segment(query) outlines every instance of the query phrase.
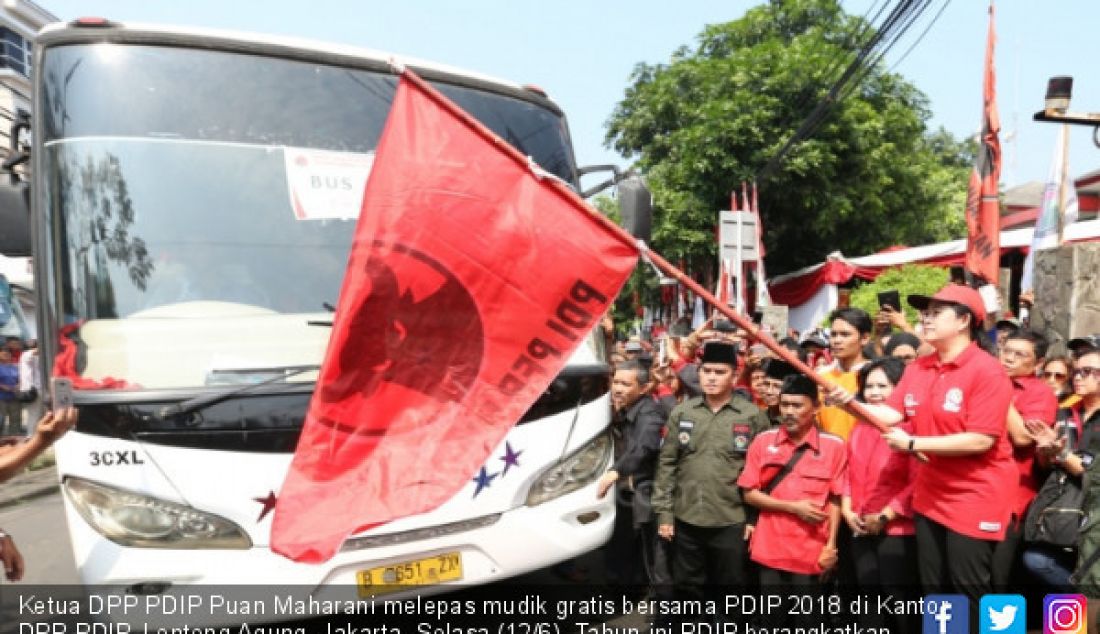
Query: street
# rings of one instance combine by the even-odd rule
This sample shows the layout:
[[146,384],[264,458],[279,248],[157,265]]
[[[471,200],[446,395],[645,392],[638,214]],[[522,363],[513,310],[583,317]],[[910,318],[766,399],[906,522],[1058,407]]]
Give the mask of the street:
[[50,495],[19,503],[10,507],[0,510],[0,527],[12,536],[26,563],[25,577],[20,583],[24,585],[55,584],[80,584],[69,543],[67,526],[65,520],[60,493]]

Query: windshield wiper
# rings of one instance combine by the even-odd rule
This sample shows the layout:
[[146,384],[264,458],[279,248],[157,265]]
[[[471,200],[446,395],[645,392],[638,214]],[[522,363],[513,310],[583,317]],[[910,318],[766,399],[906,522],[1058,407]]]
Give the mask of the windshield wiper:
[[[163,407],[159,413],[161,419],[190,413],[260,387],[278,382],[303,373],[320,369],[320,365],[303,365],[301,366],[286,366],[230,370],[235,374],[241,374],[281,372],[275,376],[256,383],[250,383],[228,391],[202,395]],[[224,370],[214,372],[230,372]]]
[[[308,320],[306,325],[315,326],[323,326],[330,327],[334,324],[332,320]],[[336,308],[328,302],[323,302],[322,305],[327,312],[334,313]]]

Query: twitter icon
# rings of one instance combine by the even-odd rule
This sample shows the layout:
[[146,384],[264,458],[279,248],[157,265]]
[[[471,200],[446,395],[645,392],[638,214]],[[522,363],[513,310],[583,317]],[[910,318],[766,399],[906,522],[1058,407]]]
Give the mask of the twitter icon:
[[1026,634],[1026,600],[1022,595],[1003,594],[986,595],[981,598],[979,612],[980,634]]

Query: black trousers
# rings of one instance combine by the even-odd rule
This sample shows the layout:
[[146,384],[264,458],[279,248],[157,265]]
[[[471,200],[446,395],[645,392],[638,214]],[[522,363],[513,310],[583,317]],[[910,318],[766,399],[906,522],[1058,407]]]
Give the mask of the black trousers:
[[1007,592],[1012,584],[1014,570],[1018,563],[1023,532],[1022,522],[1013,514],[1012,520],[1008,527],[1004,541],[997,543],[994,549],[992,567],[992,585],[999,592]]
[[759,575],[761,590],[766,593],[771,592],[773,588],[782,587],[811,587],[820,584],[819,576],[797,573],[771,568],[767,566],[760,566],[759,571]]
[[852,538],[852,551],[856,580],[861,589],[877,592],[888,589],[902,589],[913,584],[918,575],[916,538],[912,536],[899,536],[878,535]]
[[745,572],[744,561],[746,550],[743,523],[722,527],[700,527],[677,520],[675,526],[675,539],[672,570],[677,598],[703,600],[708,589],[716,596],[738,591],[745,584]]
[[672,542],[661,538],[657,535],[657,526],[655,521],[639,524],[638,531],[642,548],[642,559],[647,579],[655,594],[658,599],[673,599],[672,557],[673,547]]
[[[900,598],[917,598],[915,584],[918,574],[916,536],[899,536],[878,535],[852,538],[853,564],[857,583],[860,591],[875,595],[893,595]],[[861,624],[874,627],[890,627],[891,631],[906,634],[921,631],[920,618],[911,616],[891,616],[872,612],[861,619]]]
[[970,631],[977,631],[980,597],[993,591],[992,575],[993,553],[996,542],[977,539],[959,534],[933,520],[919,514],[915,516],[919,576],[925,594],[961,593],[967,596],[970,604]]
[[603,549],[606,582],[619,591],[626,591],[626,587],[638,584],[642,581],[641,552],[641,542],[633,524],[633,509],[631,505],[617,503],[615,520],[611,537]]
[[[760,593],[775,595],[786,595],[792,592],[800,592],[804,591],[809,594],[816,594],[824,587],[818,575],[803,574],[780,570],[761,565],[759,571]],[[823,616],[809,613],[792,614],[784,611],[774,614],[763,615],[761,625],[773,628],[787,628],[793,631],[799,628],[808,629]]]

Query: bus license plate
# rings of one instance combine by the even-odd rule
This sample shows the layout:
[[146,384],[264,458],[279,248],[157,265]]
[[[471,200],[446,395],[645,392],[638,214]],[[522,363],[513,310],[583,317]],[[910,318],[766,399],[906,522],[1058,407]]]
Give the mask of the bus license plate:
[[461,556],[459,552],[450,552],[426,558],[363,570],[357,573],[358,590],[361,598],[399,590],[409,586],[436,584],[443,582],[458,580],[463,577]]

